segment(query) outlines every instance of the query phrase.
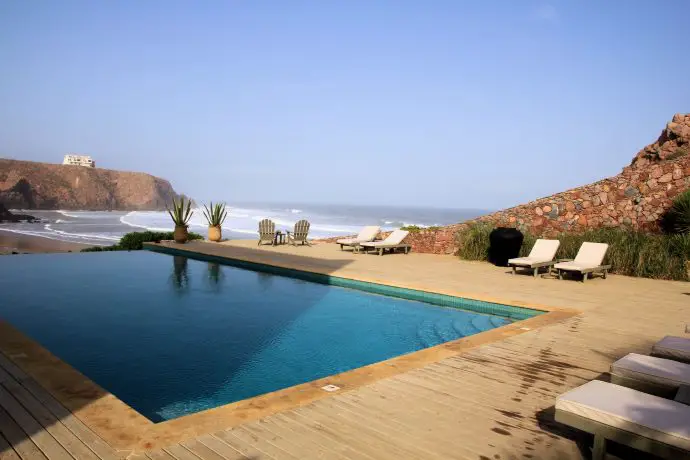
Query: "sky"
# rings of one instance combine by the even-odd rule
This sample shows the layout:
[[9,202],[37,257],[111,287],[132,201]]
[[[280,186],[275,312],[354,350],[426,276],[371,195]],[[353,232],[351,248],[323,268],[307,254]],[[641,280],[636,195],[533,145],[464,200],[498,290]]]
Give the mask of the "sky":
[[654,141],[675,112],[690,112],[690,64],[685,37],[690,9],[688,0],[535,1],[519,0],[237,1],[113,0],[109,1],[38,0],[0,3],[0,157],[59,163],[65,153],[90,154],[101,168],[146,172],[170,180],[176,190],[202,200],[334,203],[500,209],[619,173],[639,149]]

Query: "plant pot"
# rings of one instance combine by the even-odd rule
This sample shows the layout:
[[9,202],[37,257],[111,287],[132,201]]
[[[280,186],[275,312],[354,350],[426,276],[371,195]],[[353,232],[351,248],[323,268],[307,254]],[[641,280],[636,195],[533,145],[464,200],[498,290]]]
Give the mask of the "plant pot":
[[175,226],[174,233],[174,240],[176,243],[183,244],[187,242],[188,240],[188,230],[187,226]]
[[214,242],[218,242],[221,240],[222,236],[222,231],[220,226],[210,226],[208,230],[208,240]]

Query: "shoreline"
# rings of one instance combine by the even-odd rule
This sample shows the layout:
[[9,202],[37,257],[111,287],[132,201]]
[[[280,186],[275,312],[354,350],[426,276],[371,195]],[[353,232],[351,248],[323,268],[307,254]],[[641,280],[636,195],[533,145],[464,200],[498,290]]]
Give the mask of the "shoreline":
[[54,253],[79,252],[80,250],[91,246],[92,245],[61,241],[37,236],[21,234],[7,231],[0,229],[0,255],[10,255],[14,252],[19,253]]

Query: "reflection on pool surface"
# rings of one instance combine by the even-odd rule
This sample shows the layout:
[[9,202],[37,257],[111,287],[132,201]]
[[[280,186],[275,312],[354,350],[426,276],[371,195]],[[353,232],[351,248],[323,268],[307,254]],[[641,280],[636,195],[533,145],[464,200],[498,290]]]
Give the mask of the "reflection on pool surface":
[[510,319],[332,286],[176,256],[142,251],[126,252],[14,256],[0,258],[0,316],[152,421],[166,420],[335,374],[507,324]]

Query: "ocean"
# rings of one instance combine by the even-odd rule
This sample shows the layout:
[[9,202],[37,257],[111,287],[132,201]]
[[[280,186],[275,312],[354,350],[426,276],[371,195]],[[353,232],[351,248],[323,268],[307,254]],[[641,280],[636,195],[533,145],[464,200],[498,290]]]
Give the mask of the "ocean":
[[[223,238],[238,239],[256,238],[258,222],[265,218],[273,219],[278,229],[291,229],[297,220],[306,219],[311,223],[310,234],[313,238],[355,234],[365,225],[378,225],[385,229],[393,229],[408,225],[429,226],[439,226],[460,222],[490,212],[485,210],[373,206],[333,205],[311,204],[237,203],[228,205],[228,216],[223,227]],[[16,223],[0,224],[0,230],[70,242],[94,245],[110,245],[118,242],[123,234],[133,231],[171,231],[173,227],[169,215],[164,211],[62,211],[11,210],[25,214],[29,214],[41,219],[40,223]],[[190,230],[206,236],[207,226],[200,209],[196,209],[190,223]]]

